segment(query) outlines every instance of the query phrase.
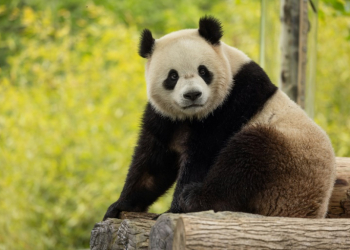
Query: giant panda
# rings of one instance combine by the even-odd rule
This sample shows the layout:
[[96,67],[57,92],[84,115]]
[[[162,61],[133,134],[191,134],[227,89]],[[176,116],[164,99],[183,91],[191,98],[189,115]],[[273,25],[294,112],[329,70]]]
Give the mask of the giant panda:
[[131,211],[138,212],[147,211],[148,207],[170,188],[176,180],[176,185],[169,213],[183,213],[207,210],[222,211],[237,211],[272,216],[321,218],[325,216],[335,177],[335,158],[331,143],[325,132],[309,118],[303,110],[272,83],[262,68],[241,51],[220,41],[223,34],[221,23],[215,17],[205,16],[200,19],[198,29],[187,29],[168,34],[155,41],[150,31],[146,29],[142,32],[139,47],[139,55],[147,59],[146,76],[148,100],[143,116],[141,129],[124,187],[119,199],[108,208],[103,219],[117,217],[121,211]]

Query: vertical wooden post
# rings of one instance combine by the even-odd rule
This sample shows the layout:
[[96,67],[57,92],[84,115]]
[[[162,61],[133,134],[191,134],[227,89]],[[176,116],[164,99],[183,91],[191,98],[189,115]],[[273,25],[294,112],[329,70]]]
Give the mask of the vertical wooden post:
[[306,82],[305,105],[305,110],[309,116],[309,117],[314,118],[314,110],[315,88],[316,70],[317,46],[317,40],[318,18],[318,0],[309,0],[310,5],[309,6],[309,11],[308,15],[309,19],[308,42],[308,47],[307,70],[307,74],[306,72],[307,78]]
[[304,110],[305,106],[305,96],[306,74],[307,52],[308,17],[308,0],[282,0],[281,5],[281,20],[282,24],[281,39],[280,43],[282,52],[280,85],[282,90],[293,100],[299,104]]
[[267,13],[266,6],[267,3],[265,2],[268,0],[261,0],[261,7],[260,26],[260,46],[259,59],[259,63],[262,68],[265,68],[265,51],[266,33],[266,17]]
[[308,16],[308,0],[298,0],[300,1],[299,30],[299,49],[298,54],[299,52],[298,71],[298,95],[297,102],[304,110],[305,108],[305,101],[306,93],[305,95],[306,85],[306,77],[307,55],[307,39],[309,27]]

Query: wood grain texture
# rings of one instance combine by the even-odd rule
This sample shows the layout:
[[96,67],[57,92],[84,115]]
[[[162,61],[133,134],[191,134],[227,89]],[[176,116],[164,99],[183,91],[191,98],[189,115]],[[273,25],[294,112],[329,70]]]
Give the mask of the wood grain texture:
[[126,219],[122,221],[122,222],[117,233],[117,239],[114,246],[110,249],[126,249],[130,250],[139,249],[148,249],[149,242],[149,234],[152,226],[154,225],[156,221],[144,219],[136,219],[132,220]]
[[346,219],[339,219],[335,220],[327,219],[311,219],[270,217],[258,218],[232,218],[229,220],[206,218],[200,218],[188,215],[184,215],[178,219],[174,234],[173,249],[177,250],[182,249],[204,250],[207,249],[350,249],[350,220]]
[[350,158],[340,157],[336,157],[337,171],[337,175],[336,180],[329,204],[328,211],[328,216],[326,217],[333,218],[350,218]]
[[148,213],[132,212],[128,212],[124,211],[120,214],[119,218],[123,220],[126,219],[146,219],[151,220],[157,217],[158,215],[159,214],[152,213]]
[[[135,220],[140,219],[147,220],[153,218],[158,215],[151,213],[144,213],[126,212],[122,212],[119,219],[108,219],[104,221],[95,224],[95,225],[91,232],[90,243],[90,250],[109,250],[124,249],[123,242],[117,241],[118,237],[117,233],[121,224],[124,219]],[[141,240],[143,238],[141,237],[130,234],[133,240],[136,237]],[[128,229],[132,232],[138,231],[134,227],[133,229]],[[124,228],[129,228],[133,226],[133,225],[128,226],[124,226]],[[148,233],[151,227],[152,226],[148,226]],[[152,221],[153,225],[156,221]],[[134,226],[139,225],[138,223]],[[126,241],[128,240],[124,239]]]
[[121,219],[108,219],[105,221],[103,221],[95,224],[95,225],[91,232],[90,243],[90,249],[93,250],[110,250],[117,238],[117,232],[122,221]]
[[166,250],[172,249],[173,234],[176,224],[176,220],[179,218],[180,214],[174,214],[168,213],[170,214],[162,214],[157,220],[157,221],[153,227],[151,228],[149,242],[150,249],[168,249]]
[[248,217],[255,218],[264,217],[259,215],[235,212],[220,212],[216,213],[212,210],[209,211],[206,211],[194,213],[182,214],[164,214],[159,217],[156,223],[152,228],[150,234],[150,249],[165,250],[171,250],[173,246],[173,242],[174,232],[176,225],[178,219],[183,216],[189,215],[193,217],[203,218],[218,219],[229,220],[235,218]]

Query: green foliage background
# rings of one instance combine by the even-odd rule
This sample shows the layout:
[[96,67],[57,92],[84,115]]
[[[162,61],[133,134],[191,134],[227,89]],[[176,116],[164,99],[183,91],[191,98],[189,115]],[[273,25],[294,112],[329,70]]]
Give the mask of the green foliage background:
[[[0,0],[0,249],[75,249],[88,248],[90,232],[95,222],[100,220],[108,206],[117,199],[122,188],[137,135],[139,122],[146,99],[143,60],[137,54],[139,31],[146,27],[152,29],[155,38],[178,29],[197,27],[198,18],[210,13],[223,21],[225,33],[224,41],[244,51],[254,60],[258,60],[260,4],[258,0],[253,1],[241,0],[222,1],[194,0],[189,4],[186,0],[172,1],[107,0],[97,1],[69,0],[54,1],[30,0]],[[350,42],[346,39],[349,35],[350,20],[345,2],[340,0],[328,0],[326,5],[321,4],[316,82],[315,121],[329,133],[337,156],[350,156]],[[170,193],[152,206],[151,211],[160,213],[166,210],[171,198]]]

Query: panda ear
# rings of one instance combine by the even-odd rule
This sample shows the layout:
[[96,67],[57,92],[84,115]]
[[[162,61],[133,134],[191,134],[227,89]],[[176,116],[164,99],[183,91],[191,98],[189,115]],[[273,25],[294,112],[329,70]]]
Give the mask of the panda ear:
[[199,29],[198,29],[200,36],[201,36],[206,40],[213,45],[217,45],[220,44],[220,40],[223,35],[222,27],[221,22],[217,19],[211,16],[203,16],[199,21]]
[[153,50],[155,42],[155,40],[152,36],[152,34],[150,30],[146,29],[144,29],[141,34],[139,46],[139,50],[138,52],[141,57],[146,58],[147,58],[152,55]]

